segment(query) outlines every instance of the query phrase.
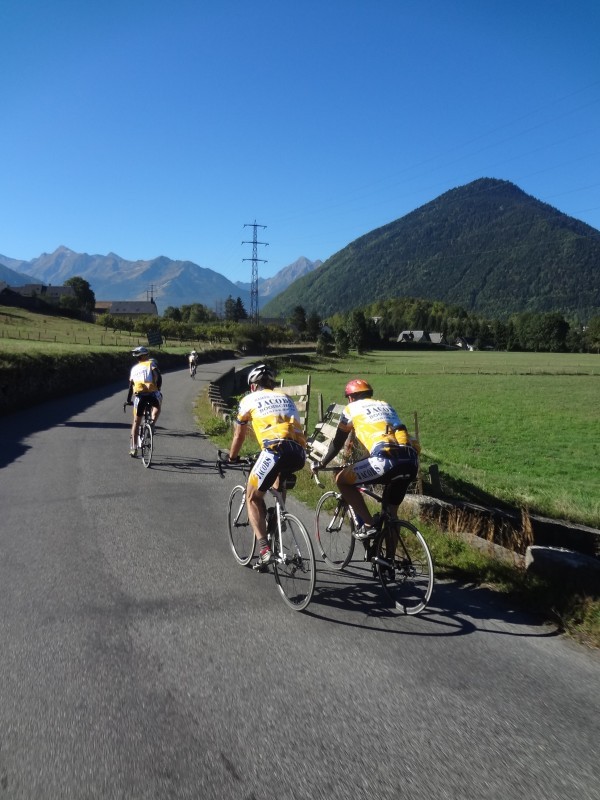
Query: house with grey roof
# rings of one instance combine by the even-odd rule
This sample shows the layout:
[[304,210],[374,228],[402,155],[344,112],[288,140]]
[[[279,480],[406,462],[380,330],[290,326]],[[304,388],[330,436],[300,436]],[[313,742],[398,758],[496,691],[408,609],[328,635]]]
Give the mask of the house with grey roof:
[[131,317],[144,316],[158,316],[158,310],[154,300],[146,301],[96,301],[94,312],[98,315],[106,313],[115,316]]

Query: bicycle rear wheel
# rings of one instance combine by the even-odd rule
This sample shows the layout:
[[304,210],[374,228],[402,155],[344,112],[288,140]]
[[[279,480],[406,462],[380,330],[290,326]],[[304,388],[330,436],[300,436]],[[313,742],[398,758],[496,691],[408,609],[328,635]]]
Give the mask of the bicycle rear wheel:
[[315,519],[315,534],[321,554],[327,564],[334,569],[341,570],[350,562],[354,551],[355,541],[352,535],[354,524],[352,516],[346,503],[338,492],[330,491],[322,495],[317,504]]
[[403,520],[391,520],[386,522],[375,543],[375,556],[373,560],[376,566],[379,579],[386,595],[394,604],[395,608],[408,615],[418,614],[425,608],[432,594],[434,579],[433,564],[429,549],[420,531],[412,524]]
[[149,423],[145,422],[143,426],[141,438],[141,456],[144,467],[147,468],[151,465],[153,450],[153,433],[151,425]]
[[298,518],[286,512],[282,519],[281,528],[281,551],[277,552],[277,540],[273,542],[275,552],[273,564],[275,579],[284,601],[292,609],[298,611],[304,610],[310,602],[314,592],[316,576],[315,558],[311,540],[304,526]]
[[244,486],[239,485],[234,487],[230,495],[228,505],[228,528],[230,545],[235,558],[243,566],[248,565],[254,555],[255,543],[255,536],[251,525],[249,521],[246,503],[246,492]]

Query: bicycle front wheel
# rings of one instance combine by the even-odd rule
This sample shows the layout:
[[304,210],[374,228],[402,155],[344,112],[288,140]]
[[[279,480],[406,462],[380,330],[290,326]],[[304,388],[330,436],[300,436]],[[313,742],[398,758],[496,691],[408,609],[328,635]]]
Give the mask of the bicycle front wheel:
[[274,559],[273,564],[275,579],[283,599],[290,608],[297,611],[303,611],[311,601],[314,592],[316,576],[315,558],[311,540],[304,526],[298,518],[286,512],[281,521],[280,544],[279,552],[277,548],[277,542],[274,542]]
[[251,525],[249,521],[246,503],[246,491],[244,486],[239,485],[234,487],[230,495],[228,505],[228,528],[230,545],[235,558],[243,566],[248,565],[254,555],[255,543],[255,536]]
[[376,565],[378,575],[384,591],[397,609],[408,615],[418,614],[425,608],[431,596],[434,582],[433,564],[429,549],[420,531],[412,524],[403,520],[390,520],[384,526],[375,543],[375,556],[373,560]]
[[153,450],[153,433],[151,425],[146,422],[143,427],[141,439],[141,456],[144,467],[147,468],[151,465]]
[[330,491],[322,495],[317,504],[315,520],[316,527],[315,534],[321,554],[327,564],[334,569],[341,570],[350,562],[354,551],[355,541],[352,535],[354,528],[353,518],[346,503],[338,492]]

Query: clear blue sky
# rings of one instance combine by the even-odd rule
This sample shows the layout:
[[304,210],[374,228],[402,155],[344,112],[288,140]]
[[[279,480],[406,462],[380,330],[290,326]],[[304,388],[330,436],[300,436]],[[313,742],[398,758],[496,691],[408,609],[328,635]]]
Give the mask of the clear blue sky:
[[251,246],[240,243],[253,237],[245,222],[268,225],[258,236],[270,246],[259,247],[260,275],[268,277],[300,256],[323,260],[363,234],[400,217],[448,190],[481,177],[503,178],[566,213],[600,229],[600,2],[591,0],[169,0],[2,0],[0,7],[0,254],[28,261],[61,245],[92,254],[114,253],[131,260],[165,256],[193,261],[234,279],[250,280]]

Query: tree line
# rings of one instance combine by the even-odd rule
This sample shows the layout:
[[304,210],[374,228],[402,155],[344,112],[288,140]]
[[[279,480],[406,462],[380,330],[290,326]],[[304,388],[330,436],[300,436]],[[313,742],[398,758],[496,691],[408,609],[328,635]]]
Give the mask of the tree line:
[[[511,314],[507,319],[490,319],[456,305],[410,297],[384,299],[345,313],[338,312],[323,320],[315,310],[308,312],[298,304],[280,325],[250,325],[242,299],[230,296],[224,301],[224,319],[201,303],[166,308],[162,317],[130,318],[105,314],[98,318],[98,323],[107,328],[142,333],[159,329],[164,338],[213,343],[230,342],[239,349],[255,352],[269,345],[301,340],[317,342],[317,351],[322,354],[334,352],[343,357],[350,349],[361,350],[393,344],[401,332],[418,330],[441,333],[448,344],[453,345],[458,338],[467,339],[475,349],[545,352],[600,352],[600,316],[592,317],[584,327],[577,319],[568,319],[559,312],[523,312]],[[76,296],[69,299],[69,310],[74,311],[76,306],[88,315],[95,305],[94,293],[85,278],[73,277],[64,283],[73,287]]]

